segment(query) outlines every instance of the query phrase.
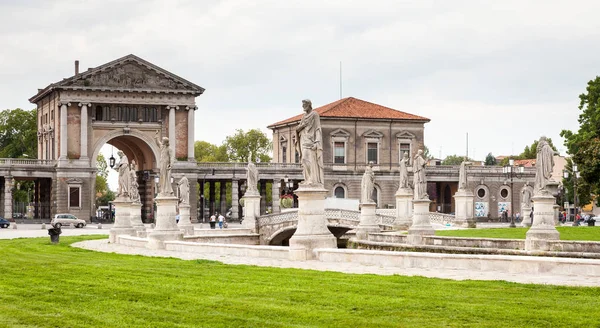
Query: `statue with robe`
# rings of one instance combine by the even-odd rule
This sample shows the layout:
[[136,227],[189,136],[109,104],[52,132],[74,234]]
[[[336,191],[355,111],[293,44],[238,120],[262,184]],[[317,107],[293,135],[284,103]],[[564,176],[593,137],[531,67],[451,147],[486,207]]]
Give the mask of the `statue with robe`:
[[254,164],[252,160],[252,156],[249,156],[248,160],[247,173],[247,187],[246,191],[250,193],[251,194],[257,194],[258,190],[257,186],[259,173],[257,168],[255,164]]
[[365,203],[374,203],[372,197],[374,189],[374,177],[375,179],[374,173],[372,169],[373,164],[371,161],[366,168],[362,178],[361,185],[361,198],[360,202],[364,204]]
[[530,189],[528,185],[528,183],[526,183],[524,187],[522,189],[522,202],[525,208],[531,208],[531,197],[532,197]]
[[399,181],[399,189],[405,189],[409,188],[408,177],[408,170],[409,160],[408,153],[404,152],[403,157],[400,161],[399,170],[400,174]]
[[463,190],[467,188],[467,167],[472,164],[472,163],[465,160],[460,164],[459,175],[459,183],[458,188]]
[[173,152],[169,145],[169,140],[166,136],[162,138],[162,143],[159,137],[160,131],[156,130],[155,139],[156,143],[160,148],[159,171],[159,184],[158,188],[159,192],[159,196],[173,196],[174,193],[172,188],[171,181],[171,174],[172,164],[174,160]]
[[178,184],[179,192],[179,200],[181,204],[189,205],[189,196],[190,190],[189,181],[186,176],[184,176],[179,180]]
[[132,202],[136,203],[140,203],[139,184],[138,185],[137,172],[136,174],[137,168],[135,160],[132,160],[130,167],[129,173],[130,177],[130,195]]
[[117,197],[124,197],[129,198],[130,196],[129,192],[130,192],[131,181],[130,174],[130,169],[129,162],[127,156],[123,153],[120,149],[117,154],[120,158],[118,165],[115,167],[118,172],[118,186]]
[[414,159],[413,165],[414,195],[414,200],[428,200],[429,198],[427,191],[427,182],[425,170],[425,167],[427,163],[423,156],[423,152],[420,148],[417,154]]
[[296,130],[296,146],[298,150],[303,171],[304,180],[301,184],[306,185],[323,186],[324,180],[324,169],[322,153],[323,153],[322,137],[322,133],[319,114],[313,110],[311,101],[307,99],[302,101],[304,114]]
[[541,192],[546,191],[546,186],[551,179],[554,165],[554,159],[553,157],[555,153],[547,141],[546,137],[542,136],[539,141],[537,145],[537,149],[536,164],[535,163],[536,171],[534,189],[534,194],[543,193]]

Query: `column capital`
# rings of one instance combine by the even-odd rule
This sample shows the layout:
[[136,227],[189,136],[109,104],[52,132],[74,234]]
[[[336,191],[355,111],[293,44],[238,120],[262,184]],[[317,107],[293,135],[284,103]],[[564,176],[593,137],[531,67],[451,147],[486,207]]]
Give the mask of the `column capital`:
[[59,106],[69,106],[70,108],[71,104],[70,102],[59,102],[59,104],[58,102]]
[[167,105],[166,107],[167,109],[171,109],[178,110],[179,108],[179,106],[175,105]]
[[186,106],[185,109],[186,111],[193,110],[194,110],[194,111],[198,109],[198,107],[196,106]]
[[81,107],[85,106],[87,107],[91,107],[91,103],[87,103],[83,102],[85,103],[79,103],[78,106]]

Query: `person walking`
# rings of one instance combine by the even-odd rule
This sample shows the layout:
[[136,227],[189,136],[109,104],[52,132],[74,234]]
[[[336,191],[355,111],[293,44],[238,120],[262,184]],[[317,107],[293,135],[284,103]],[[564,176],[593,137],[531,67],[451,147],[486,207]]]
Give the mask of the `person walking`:
[[224,217],[222,214],[219,214],[218,218],[219,228],[222,229],[223,229]]
[[210,218],[210,227],[211,229],[215,229],[216,225],[217,212],[215,212]]

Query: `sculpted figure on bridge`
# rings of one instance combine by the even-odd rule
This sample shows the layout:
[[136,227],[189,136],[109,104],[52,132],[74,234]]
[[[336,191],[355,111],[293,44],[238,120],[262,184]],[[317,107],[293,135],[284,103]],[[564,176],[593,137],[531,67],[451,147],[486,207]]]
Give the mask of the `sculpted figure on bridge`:
[[535,167],[536,167],[535,183],[534,188],[534,195],[543,192],[541,191],[546,191],[546,186],[551,179],[553,169],[554,165],[554,161],[553,157],[555,153],[547,141],[546,137],[542,136],[539,141],[537,147],[537,154]]
[[300,155],[300,160],[303,170],[304,181],[300,184],[306,185],[319,186],[323,187],[324,179],[323,161],[322,152],[322,133],[319,114],[313,110],[311,101],[305,98],[302,102],[304,114],[296,130],[296,147]]
[[180,203],[187,205],[189,205],[189,189],[190,189],[189,185],[189,181],[186,176],[184,176],[179,180],[178,184],[179,188],[179,197]]
[[130,174],[130,169],[128,159],[126,155],[120,150],[117,153],[120,158],[119,163],[116,167],[116,170],[119,172],[117,197],[124,197],[129,198],[130,196],[129,192],[130,192],[131,181]]
[[130,196],[132,200],[132,202],[136,203],[140,203],[139,185],[137,179],[137,168],[135,160],[132,160],[132,162],[130,165],[130,174],[129,172],[130,178]]
[[427,163],[423,156],[423,150],[419,149],[413,163],[414,183],[414,200],[420,200],[429,199],[427,192],[427,182],[425,170],[425,167]]
[[374,173],[372,169],[373,162],[369,162],[369,165],[366,167],[365,172],[362,178],[361,189],[361,204],[370,203],[374,203],[372,197],[374,189]]
[[466,189],[467,187],[467,167],[471,165],[472,163],[465,160],[461,163],[459,171],[459,184],[458,188],[461,189]]
[[253,162],[252,159],[252,154],[251,154],[248,159],[247,174],[247,192],[251,194],[258,194],[257,184],[258,182],[258,177],[259,173],[257,168]]
[[399,169],[400,174],[399,181],[399,189],[405,189],[409,188],[408,179],[408,172],[409,158],[407,153],[404,153],[402,158],[400,162]]
[[159,172],[159,188],[158,188],[160,196],[173,196],[174,193],[172,188],[171,181],[171,174],[172,164],[174,160],[173,157],[173,152],[170,148],[169,144],[169,140],[166,136],[162,138],[162,143],[159,137],[160,132],[161,131],[157,130],[155,136],[155,140],[160,149]]

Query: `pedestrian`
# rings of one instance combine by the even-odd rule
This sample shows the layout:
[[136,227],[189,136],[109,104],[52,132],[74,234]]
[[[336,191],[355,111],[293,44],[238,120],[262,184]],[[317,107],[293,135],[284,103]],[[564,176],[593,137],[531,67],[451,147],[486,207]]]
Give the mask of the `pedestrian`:
[[502,213],[502,222],[508,222],[508,214],[507,210],[504,210]]
[[224,217],[222,214],[219,214],[218,218],[219,228],[222,229],[223,229]]
[[215,212],[210,218],[210,227],[211,229],[215,229],[216,223],[217,214],[219,213]]
[[516,222],[520,222],[520,214],[518,211],[515,216],[515,220]]

